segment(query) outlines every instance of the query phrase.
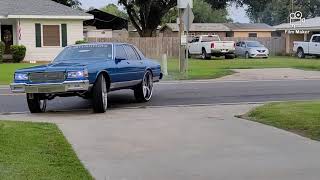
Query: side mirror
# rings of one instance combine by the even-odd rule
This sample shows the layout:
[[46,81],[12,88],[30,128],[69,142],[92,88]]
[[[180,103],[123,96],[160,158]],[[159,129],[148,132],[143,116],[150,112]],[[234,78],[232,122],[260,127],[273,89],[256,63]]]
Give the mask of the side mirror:
[[124,60],[127,60],[125,58],[121,57],[115,57],[116,64],[117,63],[118,63]]

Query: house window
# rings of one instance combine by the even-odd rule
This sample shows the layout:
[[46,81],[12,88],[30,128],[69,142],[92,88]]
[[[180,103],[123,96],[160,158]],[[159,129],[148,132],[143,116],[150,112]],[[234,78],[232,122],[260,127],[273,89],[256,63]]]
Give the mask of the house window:
[[257,33],[249,33],[250,34],[247,36],[251,37],[255,37],[256,38],[257,37]]
[[229,31],[227,32],[226,33],[226,37],[234,37],[234,32]]
[[43,25],[43,46],[61,46],[60,28],[60,25]]

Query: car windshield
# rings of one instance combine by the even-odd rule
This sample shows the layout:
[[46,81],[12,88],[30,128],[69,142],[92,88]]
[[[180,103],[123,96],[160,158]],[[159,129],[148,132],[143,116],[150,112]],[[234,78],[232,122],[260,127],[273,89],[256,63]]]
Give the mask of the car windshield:
[[220,41],[219,37],[217,36],[203,36],[202,38],[202,42],[209,42],[216,41]]
[[106,44],[108,45],[88,45],[72,46],[65,48],[57,57],[54,61],[55,62],[67,61],[72,60],[79,60],[79,61],[83,60],[98,59],[111,60],[112,58],[112,45],[110,44]]
[[265,47],[259,42],[247,42],[247,46],[250,47]]

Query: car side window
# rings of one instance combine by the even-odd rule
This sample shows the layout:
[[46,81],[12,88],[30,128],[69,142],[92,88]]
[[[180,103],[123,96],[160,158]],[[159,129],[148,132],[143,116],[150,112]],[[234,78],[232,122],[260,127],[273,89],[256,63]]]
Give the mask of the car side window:
[[126,59],[127,61],[128,58],[125,50],[124,49],[123,45],[116,45],[116,56],[117,58]]
[[241,45],[242,47],[246,47],[246,46],[245,42],[242,42]]
[[129,45],[125,45],[125,49],[127,54],[128,54],[128,60],[140,60],[140,58],[138,58],[138,56],[134,49]]

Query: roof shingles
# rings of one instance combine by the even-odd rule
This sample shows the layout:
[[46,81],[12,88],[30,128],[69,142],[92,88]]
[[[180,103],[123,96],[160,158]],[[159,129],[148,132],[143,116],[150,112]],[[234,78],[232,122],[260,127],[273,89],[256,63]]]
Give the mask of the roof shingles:
[[91,15],[79,10],[71,8],[61,4],[55,2],[51,0],[0,0],[0,16],[17,15],[32,15],[53,16],[91,16]]

